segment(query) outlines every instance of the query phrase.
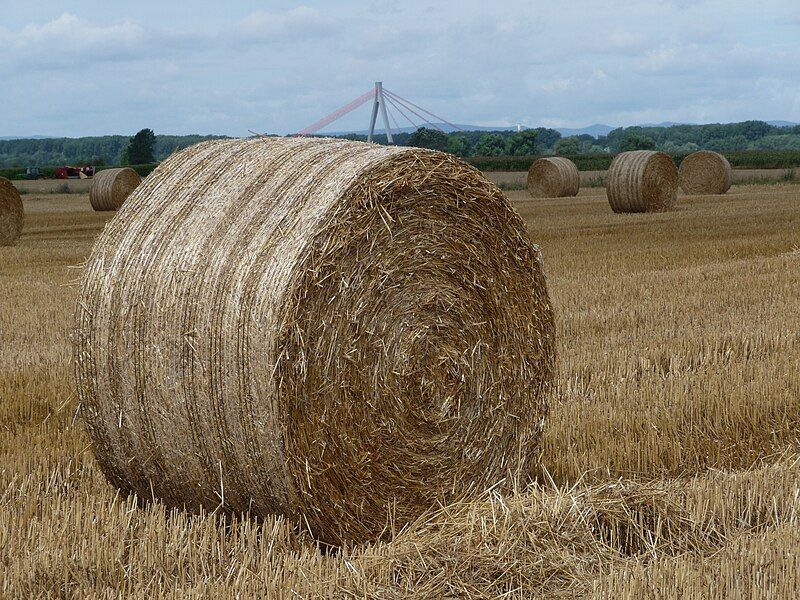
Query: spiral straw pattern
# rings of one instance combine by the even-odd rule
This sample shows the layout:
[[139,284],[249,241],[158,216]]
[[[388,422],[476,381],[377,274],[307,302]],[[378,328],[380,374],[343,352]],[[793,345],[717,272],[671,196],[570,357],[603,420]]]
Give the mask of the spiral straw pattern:
[[90,202],[94,211],[107,211],[118,210],[129,196],[141,183],[142,179],[137,172],[128,167],[101,170],[94,175],[90,191]]
[[362,542],[388,536],[387,524],[406,524],[438,501],[448,501],[497,485],[513,486],[529,470],[547,410],[546,393],[553,377],[554,325],[538,248],[530,242],[524,223],[498,189],[473,168],[450,155],[431,151],[322,139],[264,139],[207,141],[169,157],[133,194],[101,234],[86,266],[77,306],[75,343],[78,396],[101,468],[115,486],[146,498],[157,496],[170,506],[289,517],[326,543]]
[[577,196],[580,188],[580,174],[575,164],[569,159],[562,157],[538,158],[530,167],[527,179],[527,187],[531,196],[549,198]]
[[732,171],[730,163],[723,155],[710,151],[700,151],[691,154],[684,158],[680,165],[679,172],[680,186],[684,192],[691,195],[714,194],[724,194],[729,190],[732,184]]

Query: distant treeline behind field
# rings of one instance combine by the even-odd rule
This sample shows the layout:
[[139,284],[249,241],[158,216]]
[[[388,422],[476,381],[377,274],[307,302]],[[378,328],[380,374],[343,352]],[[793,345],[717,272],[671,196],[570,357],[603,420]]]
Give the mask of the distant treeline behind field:
[[[431,129],[421,129],[413,133],[398,133],[393,137],[396,144],[431,148],[450,152],[463,157],[491,157],[487,164],[499,168],[508,163],[510,169],[524,167],[511,157],[528,157],[547,154],[558,154],[570,156],[586,156],[585,162],[599,166],[605,161],[601,156],[636,149],[658,149],[679,157],[702,148],[749,157],[741,166],[776,167],[798,166],[794,157],[800,156],[800,126],[780,127],[761,121],[747,121],[741,123],[697,125],[678,125],[667,127],[638,127],[618,128],[605,136],[595,137],[588,135],[565,137],[553,129],[542,128],[506,132],[460,131],[449,134]],[[131,139],[126,136],[113,135],[95,137],[0,140],[0,168],[18,167],[90,164],[98,166],[120,165],[121,154]],[[160,161],[176,150],[187,147],[201,141],[221,137],[196,135],[179,136],[157,134],[154,152],[155,161]],[[772,156],[768,164],[752,159],[756,152]],[[380,134],[374,141],[386,144],[386,135]],[[353,134],[342,137],[363,140],[366,136]]]
[[[52,138],[0,140],[0,167],[36,167],[72,165],[119,166],[122,152],[130,142],[130,136],[115,135],[74,138]],[[195,144],[202,141],[219,138],[224,136],[196,135],[157,135],[154,154],[157,161],[161,161],[175,151]]]

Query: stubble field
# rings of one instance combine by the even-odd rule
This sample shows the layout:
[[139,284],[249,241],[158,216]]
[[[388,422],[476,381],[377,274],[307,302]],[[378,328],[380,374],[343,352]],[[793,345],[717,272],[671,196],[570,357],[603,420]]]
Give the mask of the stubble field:
[[558,324],[558,381],[541,450],[541,466],[531,487],[509,497],[490,492],[473,502],[441,508],[382,545],[321,552],[305,534],[283,521],[226,521],[218,515],[190,516],[118,496],[95,467],[72,390],[70,332],[79,267],[109,214],[92,213],[86,195],[25,195],[26,229],[16,248],[0,248],[0,597],[253,597],[454,598],[558,596],[611,598],[746,597],[791,597],[800,584],[800,349],[800,185],[778,184],[766,186],[736,186],[726,195],[680,199],[678,211],[653,215],[613,215],[600,188],[587,189],[576,199],[530,200],[525,192],[508,193],[542,250]]

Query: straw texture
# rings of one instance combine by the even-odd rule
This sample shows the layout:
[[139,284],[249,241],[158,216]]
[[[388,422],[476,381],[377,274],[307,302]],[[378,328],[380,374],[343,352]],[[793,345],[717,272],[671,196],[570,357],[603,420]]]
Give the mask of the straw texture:
[[729,162],[723,155],[710,151],[700,151],[691,154],[684,158],[679,169],[680,186],[684,192],[691,195],[712,194],[724,194],[730,189],[732,182],[732,170]]
[[676,167],[671,157],[661,152],[642,150],[621,153],[614,158],[607,174],[606,183],[607,196],[612,209],[615,213],[655,212],[669,210],[674,206],[677,198],[678,177]]
[[141,184],[142,178],[132,168],[123,168],[107,169],[97,172],[94,176],[90,191],[90,201],[92,208],[96,211],[107,211],[118,210],[131,193]]
[[527,183],[528,190],[532,197],[543,197],[548,198],[577,196],[580,188],[580,174],[575,164],[569,159],[562,157],[552,157],[535,160],[528,171]]
[[0,177],[0,246],[10,246],[15,245],[22,231],[24,222],[24,210],[20,195],[17,189],[8,179]]
[[79,399],[100,466],[113,484],[147,498],[157,495],[169,505],[263,515],[284,514],[327,543],[360,542],[388,536],[387,522],[401,527],[435,503],[476,493],[496,484],[512,485],[530,469],[546,412],[546,393],[553,376],[554,326],[538,248],[529,241],[525,225],[499,190],[475,169],[445,153],[334,140],[287,138],[204,142],[170,157],[138,188],[100,235],[85,269],[76,314],[76,369]]

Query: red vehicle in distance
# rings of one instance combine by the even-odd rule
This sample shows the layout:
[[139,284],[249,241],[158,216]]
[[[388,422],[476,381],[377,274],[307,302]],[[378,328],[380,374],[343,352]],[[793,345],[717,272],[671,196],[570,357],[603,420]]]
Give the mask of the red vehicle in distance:
[[75,166],[63,166],[65,167],[60,167],[55,170],[55,178],[60,179],[84,179],[93,177],[95,170],[93,166],[73,167]]

